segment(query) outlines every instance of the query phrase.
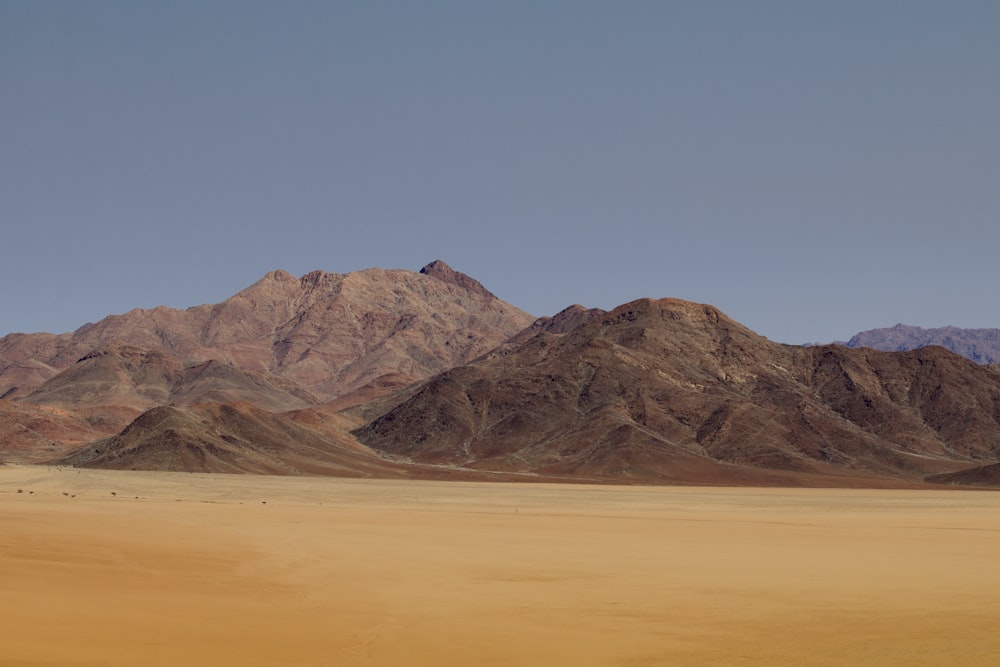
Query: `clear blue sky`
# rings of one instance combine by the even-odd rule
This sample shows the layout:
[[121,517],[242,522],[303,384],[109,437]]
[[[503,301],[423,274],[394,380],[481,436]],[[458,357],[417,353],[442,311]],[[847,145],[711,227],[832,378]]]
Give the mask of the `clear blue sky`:
[[711,303],[765,336],[784,342],[829,341],[900,321],[925,326],[1000,327],[1000,1],[729,1],[312,1],[0,0],[0,331],[64,331],[134,307],[184,307],[223,300],[272,270],[346,272],[373,266],[416,269],[436,257],[475,277],[501,297],[539,316],[574,303],[608,308],[641,296],[669,296]]

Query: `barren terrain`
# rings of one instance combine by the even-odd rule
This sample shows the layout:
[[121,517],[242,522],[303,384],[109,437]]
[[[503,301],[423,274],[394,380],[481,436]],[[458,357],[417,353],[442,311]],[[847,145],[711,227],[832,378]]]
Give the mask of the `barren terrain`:
[[295,478],[108,471],[0,466],[0,665],[397,665],[402,664],[767,665],[994,665],[1000,652],[1000,574],[995,566],[1000,547],[1000,494],[987,491],[942,491],[625,487]]
[[775,344],[709,305],[676,299],[635,299],[608,312],[576,305],[538,319],[500,300],[480,283],[436,260],[417,272],[374,268],[342,275],[315,271],[298,278],[277,270],[223,302],[180,310],[163,307],[110,316],[66,334],[12,334],[0,338],[0,463],[66,465],[98,469],[433,479],[567,481],[673,485],[911,487],[929,483],[996,486],[1000,456],[1000,371],[936,346],[905,352]]

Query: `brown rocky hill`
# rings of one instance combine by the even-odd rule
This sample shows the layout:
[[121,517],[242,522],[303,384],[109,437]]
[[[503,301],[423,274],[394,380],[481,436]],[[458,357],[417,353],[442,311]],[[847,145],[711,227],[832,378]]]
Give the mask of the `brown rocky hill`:
[[980,364],[993,364],[1000,363],[1000,329],[966,329],[952,326],[929,329],[901,324],[892,327],[876,329],[860,332],[843,344],[852,348],[864,347],[887,351],[905,351],[933,345],[941,346]]
[[356,442],[350,435],[327,424],[321,429],[309,428],[287,415],[269,412],[247,403],[223,403],[207,402],[188,407],[160,406],[143,413],[119,434],[91,444],[56,462],[63,464],[114,469],[275,474],[316,474],[353,477],[359,476],[400,477],[408,475],[405,467],[384,460]]
[[204,402],[189,406],[160,406],[142,413],[119,434],[88,444],[50,463],[107,469],[290,475],[323,475],[341,477],[413,478],[425,479],[555,481],[550,479],[409,464],[385,459],[361,444],[349,433],[350,419],[324,410],[311,408],[281,413],[266,411],[248,403],[234,402],[227,403]]
[[[237,368],[286,378],[327,399],[367,386],[384,375],[416,381],[466,362],[486,352],[530,324],[534,318],[495,297],[478,282],[437,260],[420,272],[374,269],[345,274],[313,272],[298,279],[283,271],[273,271],[253,285],[221,303],[178,310],[162,307],[111,316],[67,334],[13,334],[0,338],[0,396],[22,398],[93,353],[113,343],[140,348],[150,354],[165,354],[186,364],[216,360]],[[138,391],[154,391],[163,378]]]
[[994,463],[970,468],[948,473],[941,473],[926,477],[927,482],[940,484],[974,486],[995,487],[1000,487],[1000,463]]
[[385,454],[419,462],[467,467],[667,482],[745,482],[815,483],[820,477],[921,481],[922,476],[995,462],[1000,448],[1000,375],[938,347],[899,354],[835,346],[799,347],[775,344],[736,323],[713,307],[676,300],[646,300],[622,305],[595,322],[585,321],[562,335],[542,331],[520,344],[505,346],[468,365],[452,369],[427,381],[411,396],[354,432],[362,442]]

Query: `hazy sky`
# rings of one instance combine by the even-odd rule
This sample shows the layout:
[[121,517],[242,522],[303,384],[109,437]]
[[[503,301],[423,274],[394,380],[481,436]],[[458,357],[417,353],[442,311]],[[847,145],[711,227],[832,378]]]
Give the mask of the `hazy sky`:
[[1000,327],[1000,1],[730,1],[323,1],[0,0],[0,331],[64,331],[134,307],[185,307],[223,300],[277,267],[299,275],[314,269],[341,273],[373,266],[414,269],[438,257],[480,280],[497,295],[539,316],[574,303],[608,308],[641,296],[669,296],[710,303],[757,331],[779,342],[828,341],[899,322],[925,326]]

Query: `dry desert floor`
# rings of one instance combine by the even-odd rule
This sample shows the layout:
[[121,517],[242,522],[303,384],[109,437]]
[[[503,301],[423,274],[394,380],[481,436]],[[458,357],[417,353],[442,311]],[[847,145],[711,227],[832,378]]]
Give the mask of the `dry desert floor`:
[[997,665],[1000,657],[1000,492],[948,490],[935,491],[632,487],[357,480],[123,472],[0,466],[0,665]]

